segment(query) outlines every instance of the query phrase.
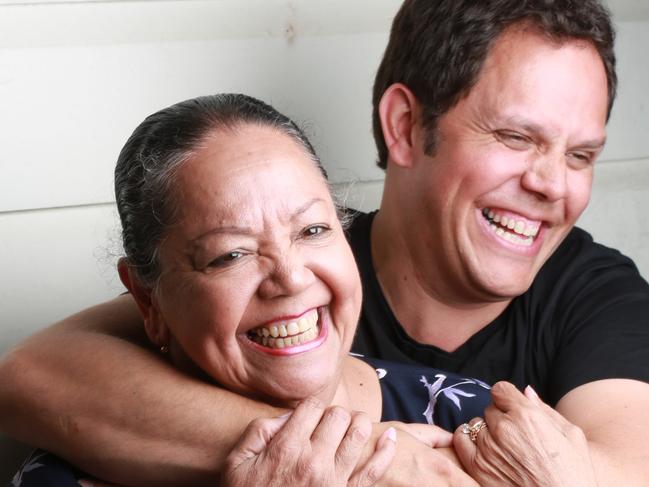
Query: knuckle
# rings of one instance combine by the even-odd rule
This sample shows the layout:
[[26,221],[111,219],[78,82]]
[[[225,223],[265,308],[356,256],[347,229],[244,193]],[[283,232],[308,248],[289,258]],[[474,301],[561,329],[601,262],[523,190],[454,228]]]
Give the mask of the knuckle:
[[325,413],[329,421],[334,421],[344,423],[344,422],[349,423],[351,420],[351,415],[346,409],[339,406],[332,406],[327,409]]
[[370,421],[368,417],[364,416],[354,416],[353,420],[348,432],[348,436],[351,442],[355,444],[365,444],[371,436],[372,426]]
[[322,477],[319,472],[320,468],[320,463],[315,461],[310,457],[305,457],[303,456],[297,461],[296,466],[296,477],[304,479],[318,479]]
[[369,437],[369,432],[364,430],[363,428],[355,427],[351,427],[348,432],[349,443],[348,448],[349,449],[356,447],[360,447],[364,445],[368,441]]
[[267,448],[267,455],[271,461],[281,463],[293,461],[293,459],[297,457],[301,450],[300,446],[290,441],[290,439],[284,438],[279,438],[273,442],[269,448]]
[[232,452],[225,458],[223,465],[223,471],[224,475],[232,473],[239,465],[239,461],[237,456]]
[[324,409],[324,406],[322,402],[318,398],[311,396],[303,400],[300,404],[302,406],[309,409],[315,409],[320,410]]
[[491,403],[485,408],[484,415],[485,419],[487,420],[491,417],[495,416],[499,410]]
[[353,422],[363,426],[367,425],[367,427],[371,428],[371,421],[367,413],[366,413],[362,411],[353,411],[352,416],[352,420]]
[[585,434],[583,430],[575,424],[569,423],[564,428],[565,436],[574,441],[586,443],[587,439]]
[[250,422],[247,429],[251,431],[254,431],[266,429],[268,426],[270,421],[269,418],[256,418]]
[[513,425],[510,421],[506,420],[501,420],[492,425],[491,423],[489,426],[489,431],[492,436],[496,438],[507,438],[512,436],[514,431]]
[[355,487],[364,487],[371,486],[377,483],[381,478],[383,473],[382,470],[373,465],[368,467],[360,472],[348,485]]
[[435,458],[434,467],[434,471],[436,475],[442,478],[447,479],[452,477],[453,470],[452,468],[451,461],[445,457]]

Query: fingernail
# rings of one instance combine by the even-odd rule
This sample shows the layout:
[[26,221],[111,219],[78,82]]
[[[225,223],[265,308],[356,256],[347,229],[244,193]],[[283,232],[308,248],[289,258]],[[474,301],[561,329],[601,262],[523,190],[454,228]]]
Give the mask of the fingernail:
[[94,483],[89,480],[85,479],[79,479],[78,482],[82,487],[94,487]]
[[537,401],[541,401],[538,395],[534,389],[531,385],[527,385],[525,389],[525,395],[529,398]]
[[397,435],[396,431],[394,427],[390,427],[386,432],[386,437],[390,440],[396,443]]

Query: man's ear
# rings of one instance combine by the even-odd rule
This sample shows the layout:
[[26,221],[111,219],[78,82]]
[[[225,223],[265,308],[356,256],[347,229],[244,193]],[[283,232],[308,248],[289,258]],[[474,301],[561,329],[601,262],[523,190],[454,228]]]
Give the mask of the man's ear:
[[414,139],[413,135],[419,118],[419,106],[416,98],[407,86],[400,83],[396,83],[387,88],[383,95],[379,104],[379,114],[384,138],[389,154],[389,160],[401,167],[410,167],[413,161]]
[[170,341],[170,332],[161,315],[153,295],[152,289],[143,285],[137,273],[133,267],[129,265],[127,259],[123,258],[118,261],[118,272],[121,280],[124,285],[129,291],[136,302],[142,316],[146,332],[151,342],[159,347],[168,346]]

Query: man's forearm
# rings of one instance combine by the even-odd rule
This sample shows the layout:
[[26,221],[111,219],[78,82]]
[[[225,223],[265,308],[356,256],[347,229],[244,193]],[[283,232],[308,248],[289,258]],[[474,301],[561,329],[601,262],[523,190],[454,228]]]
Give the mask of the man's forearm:
[[108,303],[85,311],[34,336],[8,354],[0,364],[0,428],[21,440],[57,453],[95,476],[125,485],[213,485],[221,463],[251,418],[279,414],[276,410],[183,375],[150,352],[134,343],[141,334],[139,318],[129,297],[123,297]]

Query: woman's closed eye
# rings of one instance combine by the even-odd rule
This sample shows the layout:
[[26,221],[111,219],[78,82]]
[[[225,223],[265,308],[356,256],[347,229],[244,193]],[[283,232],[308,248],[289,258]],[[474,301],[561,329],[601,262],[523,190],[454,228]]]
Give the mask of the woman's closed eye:
[[305,228],[301,233],[301,237],[307,239],[318,239],[323,237],[327,235],[331,232],[331,228],[324,224],[314,224],[316,225],[311,225]]
[[245,252],[238,250],[234,250],[226,253],[216,258],[209,263],[207,267],[212,267],[221,268],[235,263],[244,257],[246,254]]

